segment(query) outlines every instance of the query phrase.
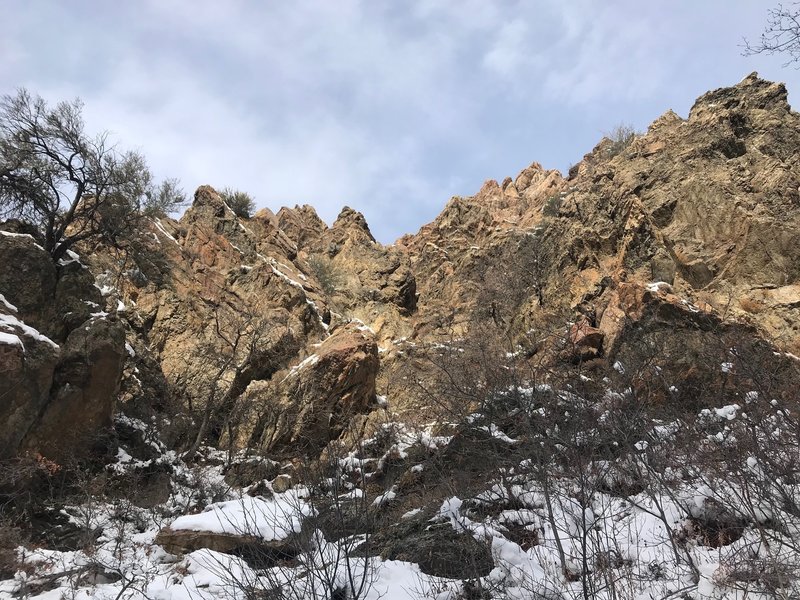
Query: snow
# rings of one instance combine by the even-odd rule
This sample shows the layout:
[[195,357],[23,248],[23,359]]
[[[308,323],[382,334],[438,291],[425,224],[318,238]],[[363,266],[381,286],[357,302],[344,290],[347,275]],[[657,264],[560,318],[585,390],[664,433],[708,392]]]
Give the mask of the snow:
[[[664,471],[658,484],[643,492],[606,491],[612,486],[594,485],[586,494],[580,471],[548,465],[547,488],[537,473],[533,458],[486,474],[485,489],[455,488],[431,506],[398,485],[381,494],[368,487],[345,485],[341,499],[363,499],[363,505],[416,507],[402,514],[400,520],[420,519],[438,506],[428,526],[443,525],[473,538],[490,550],[494,565],[489,575],[472,580],[491,592],[485,597],[517,599],[538,598],[581,598],[645,600],[687,597],[738,600],[774,597],[750,588],[744,595],[732,573],[732,561],[747,559],[747,565],[796,564],[800,518],[778,515],[780,504],[741,506],[742,495],[759,489],[742,489],[738,478],[714,477],[699,464],[676,457],[679,472]],[[372,583],[360,598],[397,600],[408,598],[450,600],[467,597],[463,581],[426,576],[412,563],[348,556],[341,542],[328,542],[318,530],[309,531],[311,544],[294,562],[270,569],[253,570],[241,558],[204,549],[174,558],[153,542],[159,527],[255,535],[266,540],[281,540],[301,529],[302,519],[314,514],[306,489],[296,488],[270,498],[252,497],[226,487],[222,475],[226,452],[203,448],[209,464],[187,466],[156,442],[163,455],[158,459],[175,470],[171,500],[153,510],[97,503],[94,515],[80,507],[65,507],[77,524],[83,518],[103,531],[93,552],[20,549],[20,569],[13,579],[0,582],[1,598],[21,596],[47,576],[98,563],[128,579],[76,583],[77,577],[55,576],[52,588],[34,598],[201,600],[246,597],[242,582],[258,583],[266,573],[285,582],[295,598],[330,598],[321,592],[323,569],[337,568],[331,580],[345,583],[346,573],[369,574]],[[338,461],[342,476],[363,469],[370,474],[381,461],[406,457],[412,473],[423,471],[429,463],[417,458],[420,449],[428,457],[447,446],[453,437],[431,435],[433,424],[423,427],[391,422],[382,425],[374,438]],[[647,469],[689,427],[700,425],[703,432],[725,431],[725,441],[748,426],[739,404],[701,410],[696,423],[651,421],[625,459]],[[739,516],[751,510],[743,536],[729,545],[711,548],[691,532],[691,519],[713,519],[723,505]],[[768,464],[755,444],[741,455],[742,472],[761,474]],[[575,414],[580,399],[571,392],[549,388],[558,408]],[[613,458],[592,461],[606,482],[623,481]],[[112,471],[122,472],[146,465],[120,447]],[[114,419],[145,434],[155,428],[151,424],[119,415]],[[468,426],[498,432],[486,415],[474,415]],[[212,495],[200,490],[211,488],[224,499],[195,514],[183,514],[205,504]],[[530,547],[516,542],[515,532],[529,532],[535,541]],[[798,587],[794,581],[776,597],[797,598]],[[768,410],[767,419],[781,413],[763,401],[751,407]],[[240,463],[260,459],[243,453],[232,458]],[[783,523],[785,532],[758,524]],[[626,398],[627,390],[611,391],[610,397]],[[569,580],[562,571],[559,547],[563,553]],[[136,586],[124,588],[125,580],[136,580]],[[786,489],[800,491],[793,482]],[[589,576],[580,578],[585,565]],[[607,571],[600,565],[613,563]]]
[[36,247],[43,251],[45,251],[42,246],[35,242],[35,238],[29,234],[23,234],[10,232],[8,231],[0,230],[0,235],[7,237],[28,239],[32,241]]
[[509,444],[517,444],[518,440],[513,439],[508,436],[493,423],[491,423],[487,426],[480,426],[479,429],[488,433],[493,437],[502,441]]
[[350,322],[357,323],[356,329],[360,331],[370,333],[374,335],[375,331],[368,325],[360,319],[355,317],[351,317]]
[[125,344],[125,349],[127,353],[130,357],[135,357],[136,353],[134,349],[130,343],[126,341]]
[[181,246],[178,242],[164,227],[158,219],[154,219],[153,222],[158,231],[178,246]]
[[5,330],[6,333],[13,333],[14,329],[38,341],[43,342],[58,350],[59,346],[54,342],[34,328],[24,323],[12,315],[8,315],[0,314],[0,331]]
[[725,373],[729,373],[733,372],[734,367],[733,363],[729,362],[722,362],[720,366],[722,372]]
[[315,365],[319,360],[319,355],[313,354],[306,358],[298,364],[292,367],[282,381],[285,381],[291,377],[296,376],[299,372],[307,367]]
[[672,287],[669,283],[662,281],[658,281],[656,282],[652,282],[646,285],[646,289],[651,292],[655,293],[666,292],[671,291]]
[[717,416],[721,418],[729,420],[733,420],[736,416],[737,411],[741,410],[741,407],[737,404],[731,404],[733,405],[728,405],[721,408],[714,409]]
[[381,506],[385,505],[389,503],[395,499],[397,495],[395,486],[393,488],[383,494],[377,496],[373,501],[373,506]]
[[11,232],[3,230],[0,230],[0,235],[2,235],[8,237],[23,238],[27,238],[33,240],[35,239],[29,234],[23,234]]
[[13,313],[17,313],[18,311],[17,307],[12,304],[5,298],[3,294],[0,294],[0,304],[2,304],[5,308]]
[[82,266],[83,266],[81,262],[78,254],[71,250],[66,250],[66,258],[59,259],[58,264],[61,266],[65,266],[69,265],[73,263],[77,263]]
[[313,513],[311,506],[304,501],[295,489],[269,499],[245,496],[239,499],[210,505],[202,513],[179,517],[170,525],[173,530],[207,531],[217,533],[254,535],[266,541],[283,540],[293,533],[299,532],[302,518]]
[[24,353],[24,346],[22,342],[19,337],[13,334],[8,333],[4,332],[0,332],[0,345],[5,345],[16,346],[21,347]]

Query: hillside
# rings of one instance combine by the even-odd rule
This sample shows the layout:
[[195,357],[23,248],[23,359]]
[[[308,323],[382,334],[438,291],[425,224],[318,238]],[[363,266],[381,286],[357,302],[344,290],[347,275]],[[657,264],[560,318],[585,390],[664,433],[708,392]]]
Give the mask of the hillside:
[[330,227],[307,205],[238,217],[211,186],[201,186],[181,218],[151,218],[122,246],[88,242],[54,263],[35,229],[17,220],[0,225],[0,595],[17,598],[103,597],[124,598],[791,598],[800,596],[800,239],[800,115],[790,109],[785,86],[750,75],[735,85],[701,95],[685,120],[669,110],[640,135],[602,141],[565,175],[534,164],[501,183],[488,180],[474,197],[453,197],[435,220],[387,247],[374,240],[364,216],[346,206]]

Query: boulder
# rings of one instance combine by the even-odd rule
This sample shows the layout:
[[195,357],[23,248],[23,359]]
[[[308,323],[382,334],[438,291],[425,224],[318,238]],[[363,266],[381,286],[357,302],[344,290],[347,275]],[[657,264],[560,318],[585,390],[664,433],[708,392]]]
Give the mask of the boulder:
[[84,443],[87,436],[111,424],[125,353],[124,329],[117,319],[102,312],[102,298],[87,267],[72,253],[54,265],[50,255],[28,234],[0,231],[0,289],[0,458],[14,456],[23,451],[42,454],[55,461],[80,455],[89,449]]
[[25,436],[37,422],[40,415],[49,402],[54,371],[60,355],[59,347],[54,343],[31,327],[20,321],[10,309],[0,304],[0,459],[9,458],[16,455]]
[[350,324],[335,331],[311,355],[284,374],[275,377],[278,381],[253,383],[247,390],[247,402],[259,407],[260,441],[265,450],[286,451],[290,449],[311,454],[320,452],[332,439],[336,439],[347,427],[354,416],[369,411],[375,400],[375,381],[379,366],[377,346],[371,333],[363,327]]
[[98,317],[90,320],[71,332],[62,346],[60,356],[54,371],[49,400],[34,428],[29,432],[23,444],[26,449],[35,450],[56,461],[74,456],[76,449],[88,450],[87,442],[110,426],[116,403],[122,371],[126,353],[124,328],[116,317]]
[[597,358],[601,355],[604,337],[604,333],[598,328],[591,326],[587,320],[583,319],[571,326],[568,336],[569,349],[567,353],[569,360],[575,363],[583,362]]
[[278,561],[293,557],[300,553],[302,548],[296,535],[285,539],[268,541],[253,535],[214,532],[208,531],[174,530],[165,527],[156,536],[155,543],[161,546],[169,553],[180,556],[203,548],[226,554],[242,557],[252,568],[270,568],[276,565]]

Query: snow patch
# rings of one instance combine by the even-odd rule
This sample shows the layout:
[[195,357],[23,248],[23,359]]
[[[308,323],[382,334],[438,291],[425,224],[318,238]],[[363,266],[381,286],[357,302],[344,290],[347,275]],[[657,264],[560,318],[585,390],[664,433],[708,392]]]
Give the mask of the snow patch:
[[302,519],[314,513],[312,507],[304,501],[297,490],[292,490],[268,500],[258,497],[243,496],[239,499],[210,505],[202,513],[179,517],[170,525],[173,530],[207,531],[222,534],[255,535],[266,541],[277,541],[285,539],[292,534],[300,531]]
[[53,348],[58,350],[59,346],[57,344],[34,328],[28,325],[11,315],[0,315],[0,329],[12,334],[14,328],[20,331],[24,334],[38,341],[45,342]]
[[0,294],[0,304],[2,304],[5,308],[13,313],[17,313],[18,311],[17,307],[9,302],[3,295],[4,294]]
[[23,353],[25,350],[24,345],[21,340],[18,336],[13,334],[4,332],[0,332],[0,345],[17,346],[23,349]]

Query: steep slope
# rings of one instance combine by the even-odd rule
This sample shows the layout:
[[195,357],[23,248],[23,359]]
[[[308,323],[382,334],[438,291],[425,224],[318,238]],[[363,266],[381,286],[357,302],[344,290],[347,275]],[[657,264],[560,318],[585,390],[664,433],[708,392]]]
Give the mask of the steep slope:
[[[797,325],[800,204],[799,192],[800,116],[789,108],[785,86],[761,80],[754,73],[735,86],[710,92],[697,100],[686,120],[669,111],[626,146],[605,139],[572,170],[567,181],[534,165],[501,185],[489,181],[474,198],[454,198],[433,223],[399,241],[412,258],[420,292],[420,313],[442,314],[452,307],[469,307],[486,284],[498,285],[513,297],[505,303],[503,319],[528,323],[547,307],[576,310],[598,323],[617,283],[665,281],[681,296],[720,313],[754,322],[786,349],[800,349]],[[515,292],[520,282],[535,293],[533,301]],[[502,283],[492,283],[500,270]]]
[[[329,228],[309,205],[239,218],[210,186],[202,186],[181,219],[154,219],[126,248],[88,248],[56,266],[19,224],[4,223],[0,243],[0,459],[0,494],[33,542],[58,548],[20,553],[0,591],[20,595],[79,588],[118,594],[218,593],[268,596],[278,584],[321,597],[355,596],[352,567],[374,578],[362,596],[396,593],[390,576],[417,577],[420,595],[447,597],[670,597],[680,593],[733,598],[742,590],[793,598],[800,588],[800,502],[797,410],[800,400],[800,123],[783,86],[752,75],[735,85],[702,95],[685,119],[669,111],[633,139],[603,140],[565,177],[534,163],[513,179],[487,182],[474,197],[452,199],[434,221],[386,248],[375,240],[363,215],[346,207]],[[86,434],[113,428],[102,457],[73,471],[63,468],[65,430]]]

